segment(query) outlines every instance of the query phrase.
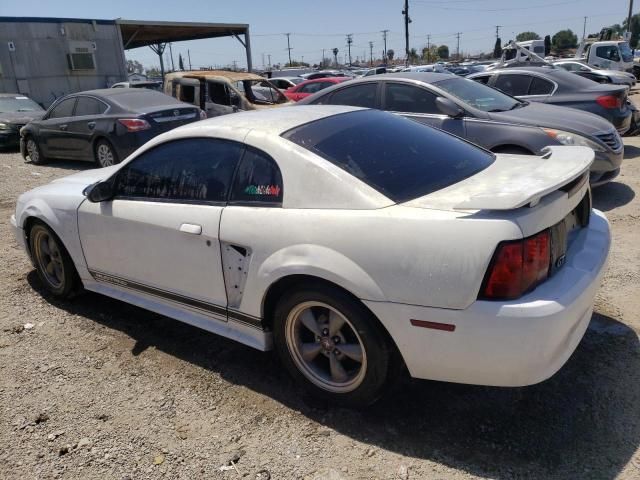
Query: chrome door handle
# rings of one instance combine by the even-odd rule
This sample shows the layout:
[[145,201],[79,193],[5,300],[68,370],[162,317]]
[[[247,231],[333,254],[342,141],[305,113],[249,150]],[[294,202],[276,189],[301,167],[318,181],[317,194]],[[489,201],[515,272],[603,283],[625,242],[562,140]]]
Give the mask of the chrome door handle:
[[89,129],[93,130],[95,128],[96,124],[96,122],[88,122],[87,125]]
[[65,131],[67,130],[68,126],[67,124],[64,124],[59,126],[60,130]]
[[186,223],[182,223],[179,229],[180,231],[181,232],[196,235],[200,235],[202,232],[202,226],[200,225]]

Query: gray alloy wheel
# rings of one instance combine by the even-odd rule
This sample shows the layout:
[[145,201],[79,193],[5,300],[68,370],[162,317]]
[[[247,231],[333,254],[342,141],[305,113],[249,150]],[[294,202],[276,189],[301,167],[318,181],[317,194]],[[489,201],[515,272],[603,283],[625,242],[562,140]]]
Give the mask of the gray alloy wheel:
[[34,248],[33,254],[43,278],[53,290],[59,290],[64,289],[65,277],[65,268],[61,251],[56,239],[44,228],[39,228],[33,233],[34,237],[32,241]]
[[40,151],[39,147],[33,137],[28,137],[26,144],[26,150],[30,161],[34,164],[39,164],[43,162],[43,158]]
[[95,155],[97,163],[101,167],[106,167],[114,165],[118,163],[117,157],[115,152],[112,146],[108,142],[104,141],[101,141],[97,143]]
[[367,372],[367,355],[361,339],[355,327],[340,311],[325,303],[317,301],[307,301],[297,305],[290,311],[285,323],[285,340],[293,361],[300,373],[316,386],[330,393],[346,393],[357,389],[362,383]]

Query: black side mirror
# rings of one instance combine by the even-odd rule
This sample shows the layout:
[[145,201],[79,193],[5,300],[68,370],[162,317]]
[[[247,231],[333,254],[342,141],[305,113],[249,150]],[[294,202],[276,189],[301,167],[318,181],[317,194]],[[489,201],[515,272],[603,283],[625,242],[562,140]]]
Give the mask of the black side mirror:
[[461,108],[451,100],[447,98],[441,97],[437,97],[435,101],[437,108],[444,114],[450,117],[455,118],[461,118],[464,114],[464,110]]
[[108,181],[103,181],[92,185],[88,187],[85,191],[88,200],[93,203],[99,203],[105,201],[111,200],[114,195],[114,188],[112,182]]

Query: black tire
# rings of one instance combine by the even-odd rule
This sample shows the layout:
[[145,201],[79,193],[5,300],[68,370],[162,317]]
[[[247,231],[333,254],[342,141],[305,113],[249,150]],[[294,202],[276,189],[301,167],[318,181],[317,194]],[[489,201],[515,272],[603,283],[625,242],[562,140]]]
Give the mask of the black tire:
[[533,153],[525,148],[517,146],[500,146],[493,149],[492,148],[492,152],[497,153],[507,154],[528,155],[533,155]]
[[39,165],[43,164],[47,162],[47,160],[42,153],[41,149],[36,139],[32,136],[28,136],[25,140],[26,144],[25,147],[29,161],[34,164]]
[[68,298],[72,296],[77,292],[80,282],[76,269],[65,247],[57,235],[43,223],[36,221],[29,230],[29,245],[32,258],[39,278],[47,290],[57,297]]
[[97,165],[102,168],[110,166],[115,165],[120,162],[116,151],[112,144],[108,141],[104,139],[101,139],[96,142],[94,149],[94,158]]
[[[346,406],[359,408],[372,404],[384,393],[384,388],[391,383],[391,378],[398,369],[394,368],[396,357],[389,338],[372,314],[358,301],[340,289],[322,284],[302,286],[297,290],[286,293],[279,301],[275,309],[274,318],[274,339],[275,347],[282,362],[292,377],[308,390],[315,399],[319,399]],[[342,343],[332,343],[325,349],[325,342],[333,334],[328,333],[328,328],[320,329],[323,336],[320,337],[308,330],[303,321],[294,319],[303,317],[303,314],[295,315],[301,308],[321,313],[324,306],[328,307],[327,312],[332,312],[329,318],[337,312],[346,321],[339,333],[340,338],[336,335],[332,339],[342,339]],[[351,384],[347,381],[330,385],[334,380],[332,362],[341,362],[343,373],[354,378]],[[362,353],[359,366],[357,362],[338,349],[351,347],[359,342]],[[316,344],[320,350],[312,360],[301,359],[304,347]],[[295,331],[307,336],[309,343],[299,342],[300,348],[290,345]],[[322,381],[320,373],[315,379],[315,369],[333,378]],[[316,314],[316,318],[323,319],[322,314]],[[322,322],[318,321],[315,326],[321,326]],[[311,304],[316,306],[304,307]],[[294,326],[298,324],[298,331]],[[335,358],[331,358],[335,352]]]

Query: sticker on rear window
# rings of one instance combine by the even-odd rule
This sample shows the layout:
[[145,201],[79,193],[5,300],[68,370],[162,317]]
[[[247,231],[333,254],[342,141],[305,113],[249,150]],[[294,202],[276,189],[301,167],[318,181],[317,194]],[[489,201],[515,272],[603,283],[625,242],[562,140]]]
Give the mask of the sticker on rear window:
[[259,195],[274,196],[278,196],[280,192],[281,188],[276,185],[249,185],[244,189],[244,193],[250,195]]

